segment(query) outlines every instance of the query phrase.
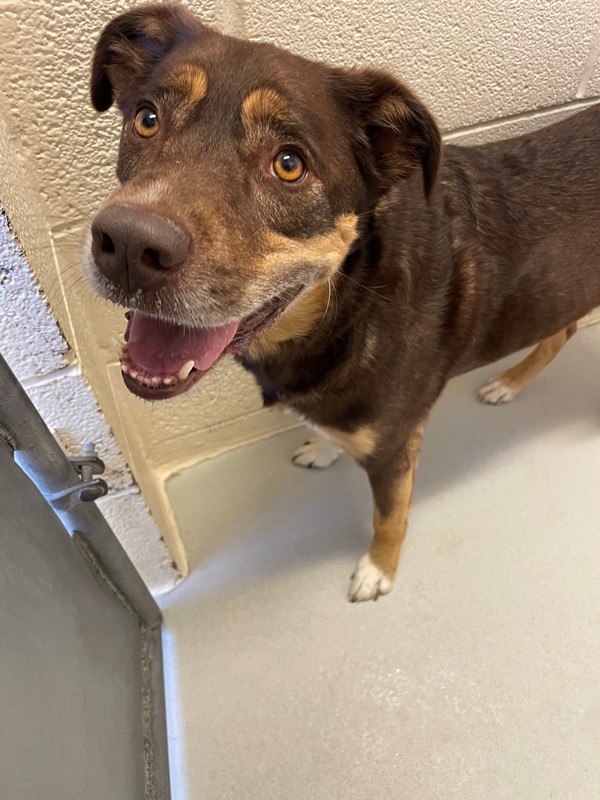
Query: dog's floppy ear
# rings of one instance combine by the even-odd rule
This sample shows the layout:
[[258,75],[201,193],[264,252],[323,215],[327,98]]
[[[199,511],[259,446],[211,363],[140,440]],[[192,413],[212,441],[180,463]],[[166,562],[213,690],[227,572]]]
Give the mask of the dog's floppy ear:
[[374,172],[381,191],[387,190],[399,180],[408,176],[412,170],[420,165],[422,169],[425,197],[429,198],[436,184],[442,149],[441,136],[437,125],[431,114],[416,96],[393,76],[385,71],[373,68],[359,69],[334,69],[334,90],[348,111],[358,122],[357,143],[370,168]]
[[91,86],[91,101],[96,111],[106,111],[115,100],[120,98],[134,82],[148,76],[156,64],[175,46],[196,34],[202,27],[199,20],[178,3],[159,3],[140,6],[115,18],[104,28],[96,46],[92,65]]

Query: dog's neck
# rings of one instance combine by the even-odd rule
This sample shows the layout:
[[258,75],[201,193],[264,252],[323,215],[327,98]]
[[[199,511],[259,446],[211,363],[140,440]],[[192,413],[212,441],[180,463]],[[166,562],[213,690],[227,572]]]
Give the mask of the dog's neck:
[[377,208],[362,216],[361,233],[354,242],[339,271],[329,283],[318,284],[307,292],[281,319],[265,339],[261,338],[241,359],[244,366],[254,374],[262,390],[265,405],[281,402],[301,406],[326,388],[330,393],[336,386],[341,390],[347,377],[349,363],[358,360],[369,362],[369,349],[373,347],[373,338],[368,322],[373,313],[373,305],[389,303],[385,293],[390,281],[382,275],[386,271],[382,258],[382,244],[377,224]]

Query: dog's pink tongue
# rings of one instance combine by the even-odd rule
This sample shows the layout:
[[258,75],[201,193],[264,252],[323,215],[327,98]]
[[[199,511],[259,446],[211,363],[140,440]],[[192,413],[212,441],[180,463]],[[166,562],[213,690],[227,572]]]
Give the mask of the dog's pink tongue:
[[129,358],[137,368],[153,375],[171,375],[177,373],[186,362],[193,360],[196,368],[203,371],[209,369],[219,357],[234,337],[240,323],[234,322],[217,328],[195,329],[179,326],[145,316],[138,312],[132,312],[128,327],[128,337],[127,346]]

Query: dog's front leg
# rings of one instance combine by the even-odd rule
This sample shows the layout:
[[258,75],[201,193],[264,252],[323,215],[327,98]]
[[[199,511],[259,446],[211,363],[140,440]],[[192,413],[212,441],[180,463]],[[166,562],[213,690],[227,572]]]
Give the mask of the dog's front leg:
[[365,466],[372,487],[374,502],[374,535],[369,551],[359,562],[350,582],[348,598],[351,602],[375,600],[381,595],[391,591],[397,567],[401,545],[406,533],[417,459],[423,433],[421,424],[394,455],[388,459],[375,458]]

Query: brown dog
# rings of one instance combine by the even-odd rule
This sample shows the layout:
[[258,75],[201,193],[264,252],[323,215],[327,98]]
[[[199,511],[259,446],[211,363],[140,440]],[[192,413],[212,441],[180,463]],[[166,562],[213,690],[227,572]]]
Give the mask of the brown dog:
[[96,48],[91,85],[93,106],[103,112],[116,101],[124,119],[118,167],[121,185],[93,220],[88,275],[99,294],[131,309],[121,362],[126,386],[141,397],[156,400],[186,391],[225,353],[234,353],[257,378],[267,404],[285,403],[330,440],[326,445],[309,444],[296,455],[297,463],[325,466],[344,448],[367,472],[374,494],[374,539],[351,580],[350,600],[368,600],[390,591],[407,522],[418,451],[427,414],[449,378],[539,342],[532,354],[482,389],[481,398],[492,403],[510,400],[552,359],[575,330],[577,320],[600,302],[600,105],[537,133],[483,147],[442,149],[437,124],[421,102],[391,75],[374,69],[346,70],[309,61],[275,47],[231,38],[208,28],[180,5],[148,5],[123,14],[105,28]]

